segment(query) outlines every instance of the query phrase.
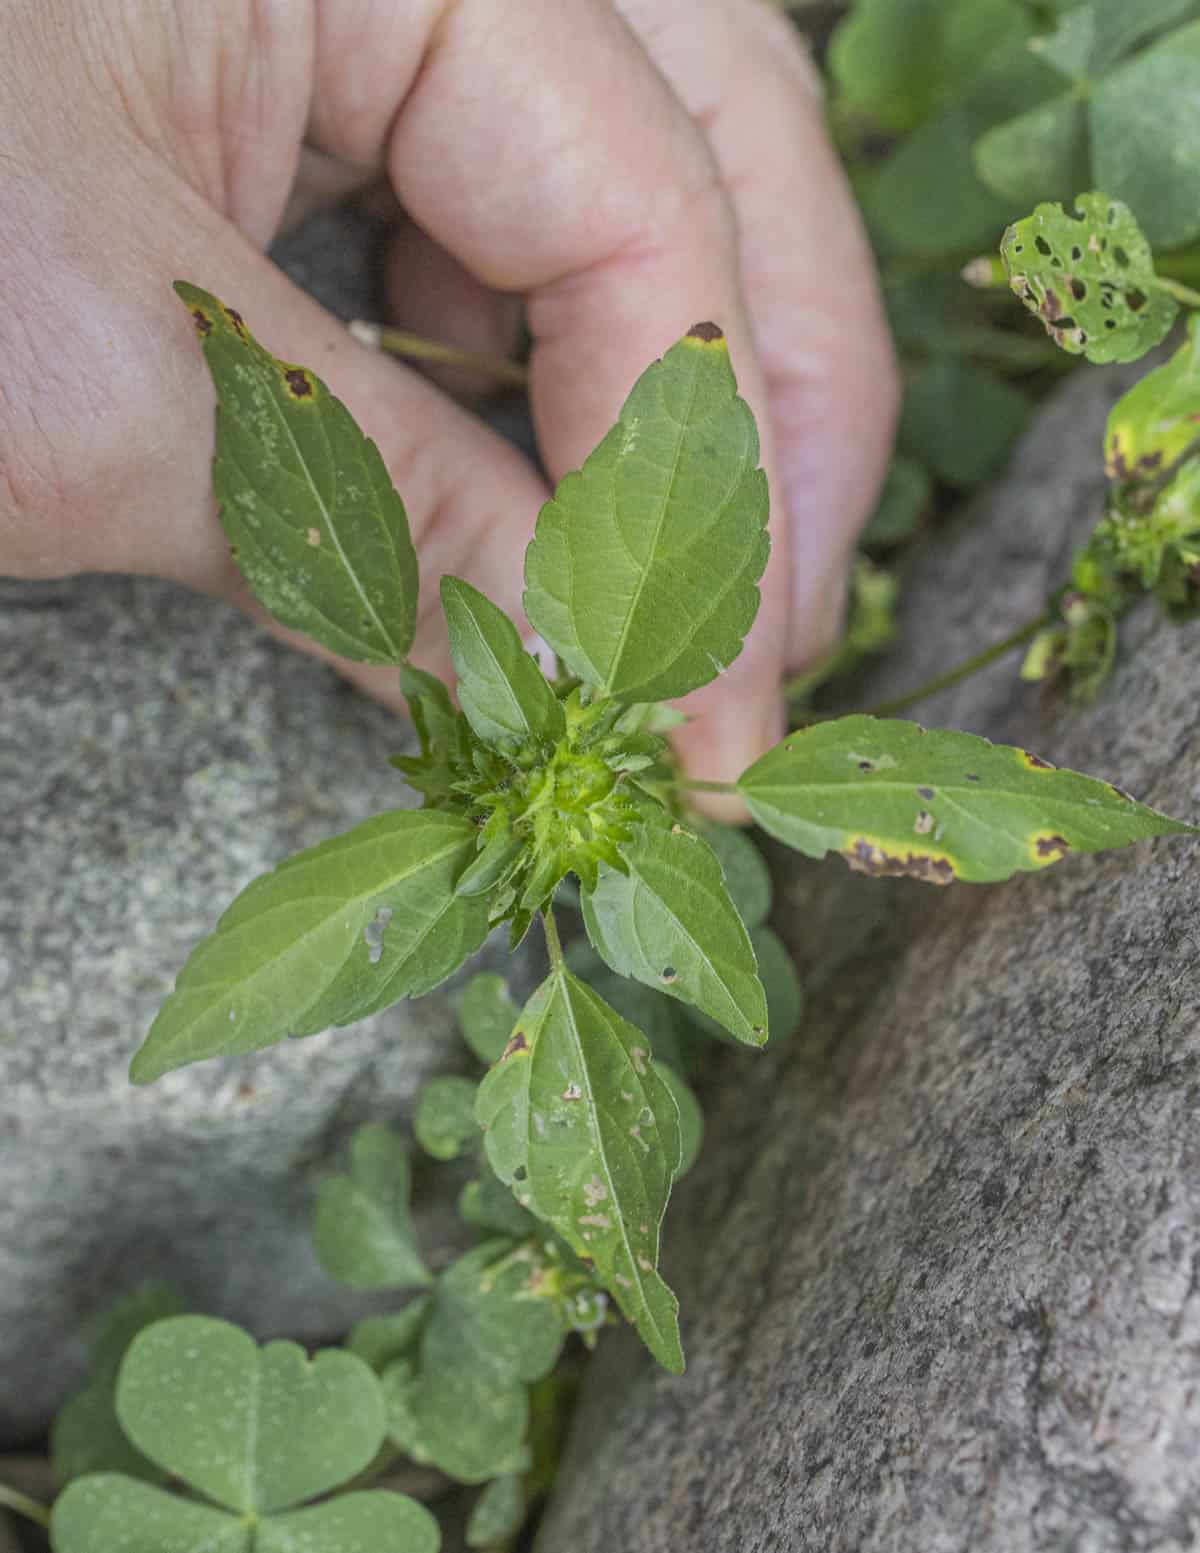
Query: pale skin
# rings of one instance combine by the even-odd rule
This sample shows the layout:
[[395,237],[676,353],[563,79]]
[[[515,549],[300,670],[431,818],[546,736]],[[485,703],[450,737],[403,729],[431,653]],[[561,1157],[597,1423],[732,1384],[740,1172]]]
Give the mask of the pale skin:
[[[789,23],[756,0],[3,0],[0,100],[0,574],[38,580],[97,570],[169,577],[258,612],[231,564],[211,496],[212,391],[187,318],[169,286],[183,276],[235,304],[267,347],[320,373],[378,443],[407,507],[426,582],[412,661],[448,676],[449,656],[433,578],[461,574],[520,620],[521,555],[548,487],[536,470],[431,381],[360,344],[271,264],[262,251],[287,221],[325,201],[384,178],[403,212],[388,276],[398,325],[469,348],[507,352],[523,315],[532,339],[530,395],[540,450],[551,481],[578,465],[605,433],[637,375],[696,321],[715,319],[727,333],[741,390],[757,414],[772,497],[772,550],[759,617],[742,656],[716,683],[692,695],[676,744],[692,777],[728,781],[782,734],[781,678],[827,649],[837,632],[848,558],[886,466],[897,402],[897,379],[867,245],[824,129],[816,76]],[[352,682],[399,708],[394,671],[339,663]],[[726,798],[704,794],[710,812],[736,815]]]

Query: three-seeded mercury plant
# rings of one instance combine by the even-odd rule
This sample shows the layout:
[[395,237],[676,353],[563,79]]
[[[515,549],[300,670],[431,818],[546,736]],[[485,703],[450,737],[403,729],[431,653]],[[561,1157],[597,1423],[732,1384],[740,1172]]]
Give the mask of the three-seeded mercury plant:
[[[536,917],[544,925],[550,972],[519,1013],[474,1105],[490,1165],[521,1206],[566,1243],[670,1371],[683,1369],[676,1299],[658,1273],[660,1227],[682,1150],[679,1106],[644,1036],[567,966],[552,914],[556,888],[573,874],[588,938],[610,970],[688,1004],[751,1047],[768,1040],[768,1011],[753,944],[659,731],[671,721],[658,704],[705,685],[735,659],[755,616],[768,552],[767,491],[752,413],[738,396],[724,337],[714,324],[699,324],[640,377],[607,437],[543,507],[525,561],[524,613],[562,665],[548,680],[504,613],[462,579],[440,579],[457,685],[457,710],[445,684],[407,661],[417,616],[418,568],[403,505],[374,446],[314,373],[269,355],[234,309],[180,282],[218,392],[214,482],[233,556],[255,594],[277,619],[349,659],[396,666],[419,738],[420,754],[393,758],[423,803],[385,812],[284,862],[243,891],[188,960],[131,1067],[138,1084],[199,1059],[237,1054],[356,1021],[444,982],[505,922],[515,949]],[[857,870],[945,883],[997,881],[1064,857],[1191,828],[1137,803],[1117,787],[959,732],[927,732],[909,722],[850,716],[791,733],[730,784],[765,831],[811,857],[837,851]]]

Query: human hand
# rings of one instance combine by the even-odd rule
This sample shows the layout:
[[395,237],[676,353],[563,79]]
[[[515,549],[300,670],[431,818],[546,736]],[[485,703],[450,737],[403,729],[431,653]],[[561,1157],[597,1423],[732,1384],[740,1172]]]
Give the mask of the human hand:
[[[0,73],[0,362],[0,573],[32,578],[99,570],[159,574],[237,601],[261,616],[233,567],[212,506],[210,386],[169,282],[186,275],[238,305],[266,346],[319,371],[375,439],[404,498],[426,575],[461,574],[519,617],[522,551],[547,488],[517,453],[427,381],[362,347],[262,255],[287,210],[386,175],[409,218],[390,271],[398,322],[469,346],[506,347],[522,300],[532,340],[531,399],[540,448],[552,480],[579,464],[606,430],[638,373],[698,319],[716,319],[728,335],[741,390],[757,414],[773,497],[772,550],[758,622],[737,665],[692,698],[677,742],[692,776],[729,780],[780,734],[779,678],[823,649],[836,633],[845,563],[886,461],[896,398],[894,370],[865,242],[823,129],[812,73],[789,25],[757,0],[426,0],[414,5],[324,0],[12,0]],[[450,667],[436,590],[425,588],[413,660],[442,674]],[[394,673],[339,664],[364,689],[398,704]]]

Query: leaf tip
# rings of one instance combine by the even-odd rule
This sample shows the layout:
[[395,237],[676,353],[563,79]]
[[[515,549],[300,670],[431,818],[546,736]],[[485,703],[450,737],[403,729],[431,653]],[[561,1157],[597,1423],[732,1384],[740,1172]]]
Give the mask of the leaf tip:
[[703,321],[695,324],[688,330],[685,338],[703,345],[725,345],[725,337],[721,328],[715,323],[711,321]]

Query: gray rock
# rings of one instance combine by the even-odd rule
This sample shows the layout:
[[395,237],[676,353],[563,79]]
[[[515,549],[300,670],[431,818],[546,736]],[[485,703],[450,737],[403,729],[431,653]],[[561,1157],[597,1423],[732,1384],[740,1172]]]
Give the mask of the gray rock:
[[[1200,1154],[1195,1117],[1200,1081],[1200,872],[1193,843],[1169,840],[1100,858],[1078,858],[1004,886],[936,891],[908,881],[870,881],[778,853],[783,930],[809,974],[807,1022],[788,1050],[721,1057],[705,1158],[670,1206],[668,1274],[682,1299],[689,1370],[681,1381],[650,1370],[629,1341],[591,1370],[564,1472],[538,1542],[539,1553],[1084,1553],[1171,1553],[1200,1546]],[[1100,435],[1116,375],[1086,372],[1041,415],[1006,477],[953,539],[926,554],[909,588],[904,648],[876,692],[887,696],[958,660],[1035,614],[1101,504]],[[1200,737],[1195,698],[1197,630],[1163,626],[1147,608],[1127,626],[1127,656],[1108,695],[1089,711],[1049,704],[1017,680],[1015,658],[921,708],[923,723],[968,728],[1113,780],[1178,815],[1200,813]]]
[[228,607],[146,580],[87,578],[71,584],[51,607],[0,606],[0,683],[4,683],[6,740],[0,751],[0,837],[6,886],[0,898],[0,1443],[33,1435],[79,1376],[90,1319],[143,1279],[168,1279],[197,1308],[246,1322],[263,1335],[336,1336],[363,1306],[320,1272],[307,1241],[313,1188],[360,1119],[401,1117],[424,1076],[458,1062],[449,989],[359,1025],[249,1057],[196,1065],[136,1091],[126,1079],[129,1060],[188,953],[243,884],[292,853],[412,797],[385,757],[405,744],[408,730],[319,665],[277,645]]

